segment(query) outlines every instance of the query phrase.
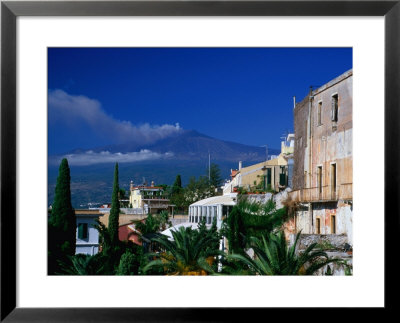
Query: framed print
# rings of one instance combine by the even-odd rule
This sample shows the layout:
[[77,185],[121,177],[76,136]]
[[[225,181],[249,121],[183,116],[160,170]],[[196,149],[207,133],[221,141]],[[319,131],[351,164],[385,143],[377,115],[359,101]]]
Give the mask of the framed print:
[[[389,283],[391,259],[395,243],[391,240],[398,232],[398,222],[390,216],[398,214],[398,136],[399,106],[400,4],[396,1],[259,1],[1,1],[1,319],[7,322],[28,321],[81,322],[89,320],[104,321],[165,321],[234,320],[239,310],[246,308],[256,312],[271,308],[335,307],[390,308],[393,304],[388,294],[394,283]],[[340,165],[333,160],[313,161],[316,167],[310,168],[311,158],[298,173],[308,189],[315,180],[315,191],[301,191],[301,200],[307,194],[319,194],[315,208],[316,216],[309,219],[318,234],[336,234],[342,224],[339,211],[325,205],[337,200],[336,192],[346,211],[353,210],[352,181],[354,176],[354,216],[348,225],[353,226],[354,254],[352,275],[339,277],[265,277],[244,275],[195,277],[159,276],[47,276],[46,224],[49,210],[51,175],[47,168],[53,161],[53,151],[57,166],[67,152],[70,165],[89,166],[93,171],[102,160],[135,159],[168,158],[169,151],[155,152],[140,148],[134,155],[131,151],[113,150],[106,139],[95,144],[109,148],[97,151],[86,144],[95,132],[101,138],[136,136],[138,141],[154,144],[151,136],[164,139],[184,129],[179,120],[198,119],[211,128],[215,118],[233,136],[258,137],[260,115],[274,114],[289,105],[289,115],[294,114],[294,132],[310,132],[327,123],[332,134],[344,127],[344,137],[337,140],[345,155],[354,148],[350,179],[337,176]],[[249,81],[248,67],[266,73],[256,62],[260,54],[278,49],[278,54],[268,56],[274,63],[268,66],[274,72],[266,84],[282,83],[282,88],[303,80],[310,75],[316,78],[323,66],[331,66],[342,53],[350,63],[340,73],[320,84],[314,84],[304,100],[285,97],[273,110],[257,109],[255,89],[259,84]],[[152,126],[143,116],[141,126],[131,124],[124,108],[107,110],[100,105],[107,100],[111,106],[127,104],[119,97],[97,98],[95,93],[116,93],[122,97],[133,88],[115,81],[101,89],[98,80],[115,74],[122,72],[141,75],[134,85],[137,90],[142,82],[152,83],[140,101],[144,108],[135,112],[148,117],[152,112]],[[162,208],[164,188],[145,178],[142,185],[125,184],[130,197],[119,199],[125,201],[126,215]],[[265,163],[258,177],[249,177],[246,189],[250,195],[288,186],[289,164],[268,168],[273,150],[267,144]],[[214,92],[202,93],[210,79],[220,81],[213,91],[229,98],[234,93],[249,91],[242,103],[248,109],[236,110],[234,101],[226,99],[226,109],[201,107],[202,95],[214,97]],[[83,252],[97,252],[98,245],[91,244],[89,228],[95,211],[79,213],[76,206],[83,202],[74,193],[75,214],[81,218],[76,234]],[[219,206],[194,203],[187,206],[188,222],[199,223],[203,211],[208,225],[214,213],[218,219]],[[305,58],[304,50],[320,49],[320,59],[301,73],[289,67]],[[211,71],[204,79],[185,88],[178,70],[194,73],[192,67]],[[236,81],[236,90],[223,88],[228,79],[219,68],[232,57],[238,74],[226,74]],[[59,117],[64,123],[75,122],[71,115],[85,122],[73,125],[67,139],[59,130],[60,123],[49,124]],[[178,94],[187,104],[162,110],[154,105],[171,102]],[[352,116],[342,124],[348,92],[354,111],[354,134]],[[315,108],[315,119],[299,122],[296,115]],[[86,78],[87,93],[69,91],[77,80],[83,84]],[[235,169],[231,169],[230,194],[244,189],[233,183]],[[66,114],[62,110],[65,102],[73,102],[77,109]],[[145,189],[138,194],[148,202],[136,206],[133,193]],[[230,205],[221,203],[221,218],[229,213]],[[323,284],[325,297],[315,297],[315,291]],[[203,63],[198,56],[216,57],[216,49],[220,57]],[[208,181],[211,180],[211,158],[208,150]],[[165,92],[158,85],[179,84]],[[108,71],[86,68],[93,62]],[[294,149],[300,149],[299,138],[293,134]],[[67,71],[72,75],[69,80],[57,78]],[[106,66],[109,56],[120,65]],[[166,206],[173,215],[177,201]],[[132,175],[136,184],[145,176],[141,175]],[[159,97],[152,106],[146,102],[153,97]],[[161,70],[168,71],[168,77],[156,73]],[[328,115],[320,112],[329,104]],[[303,146],[318,148],[308,141]],[[72,64],[63,66],[66,56]],[[132,57],[142,63],[135,66]],[[331,140],[323,135],[320,142]],[[75,149],[86,145],[87,151]],[[163,113],[165,120],[155,118]],[[331,175],[323,178],[325,169]],[[256,171],[247,167],[250,175]],[[246,181],[242,170],[241,182]],[[108,210],[114,206],[101,205]],[[354,138],[354,145],[346,146]]]

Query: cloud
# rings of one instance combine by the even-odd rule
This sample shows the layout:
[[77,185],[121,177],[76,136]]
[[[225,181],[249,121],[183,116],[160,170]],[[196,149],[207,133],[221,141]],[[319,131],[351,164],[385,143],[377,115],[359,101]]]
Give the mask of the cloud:
[[128,121],[123,121],[115,119],[103,110],[100,102],[82,95],[72,95],[58,89],[49,91],[48,103],[49,109],[49,122],[54,123],[61,122],[72,127],[79,121],[84,122],[89,128],[89,130],[101,137],[108,138],[112,138],[114,143],[133,142],[144,144],[149,144],[178,133],[183,130],[177,122],[175,125],[168,124],[160,125],[151,125],[147,123],[140,125],[135,125]]
[[154,160],[164,159],[173,157],[173,153],[169,152],[162,154],[145,149],[138,152],[118,153],[110,153],[109,151],[95,152],[90,150],[82,153],[76,154],[68,154],[63,156],[51,157],[49,161],[50,164],[56,165],[60,164],[61,158],[67,158],[69,164],[76,166],[85,166],[104,163],[121,163],[136,162]]

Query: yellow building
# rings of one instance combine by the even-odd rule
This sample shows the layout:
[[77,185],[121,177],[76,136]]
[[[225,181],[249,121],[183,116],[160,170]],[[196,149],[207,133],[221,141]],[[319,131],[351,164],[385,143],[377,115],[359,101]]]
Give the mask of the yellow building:
[[248,190],[253,188],[258,187],[264,190],[269,190],[278,191],[285,188],[287,185],[287,168],[288,162],[286,157],[281,153],[278,157],[270,160],[246,167],[242,167],[239,171],[240,177],[239,186],[244,188]]
[[257,190],[266,191],[266,190],[278,192],[291,185],[291,170],[289,166],[290,160],[293,156],[294,148],[294,134],[289,134],[281,144],[281,154],[275,158],[256,164],[242,168],[242,162],[239,162],[239,170],[231,170],[231,181],[224,186],[223,190],[225,194],[236,191],[239,186],[247,190]]
[[142,185],[138,186],[134,186],[133,182],[131,182],[130,189],[130,196],[129,198],[130,208],[137,209],[143,209],[145,214],[150,213],[157,213],[163,210],[169,211],[169,206],[173,207],[169,203],[170,201],[164,191],[162,187],[158,187],[154,186],[154,182],[152,182],[151,186]]

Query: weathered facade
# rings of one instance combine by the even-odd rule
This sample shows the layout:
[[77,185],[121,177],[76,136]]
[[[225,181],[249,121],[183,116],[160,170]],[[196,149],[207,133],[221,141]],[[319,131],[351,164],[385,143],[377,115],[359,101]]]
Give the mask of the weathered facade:
[[293,188],[290,197],[298,206],[296,213],[294,227],[296,232],[301,231],[306,234],[343,234],[347,236],[348,243],[352,245],[352,185],[353,169],[352,146],[352,69],[317,89],[310,92],[308,96],[295,106],[294,113],[295,144],[294,151]]

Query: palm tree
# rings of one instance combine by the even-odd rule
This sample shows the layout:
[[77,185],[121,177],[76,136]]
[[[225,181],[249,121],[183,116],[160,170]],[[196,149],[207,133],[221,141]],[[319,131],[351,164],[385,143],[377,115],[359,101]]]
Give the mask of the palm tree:
[[300,231],[297,235],[294,244],[288,248],[283,231],[276,233],[269,233],[266,240],[263,236],[261,240],[255,237],[250,238],[251,242],[250,244],[255,254],[255,259],[253,259],[247,254],[232,254],[228,256],[228,260],[237,260],[247,266],[251,274],[262,275],[312,275],[321,268],[332,262],[338,262],[340,259],[330,259],[324,251],[315,249],[317,243],[311,244],[304,252],[296,253],[296,246],[300,235]]
[[63,273],[61,274],[76,275],[97,275],[102,274],[103,266],[99,265],[97,257],[84,254],[78,254],[70,257],[69,256],[70,264],[60,263]]
[[229,253],[239,253],[248,247],[250,242],[248,238],[251,236],[260,238],[263,236],[267,235],[275,229],[283,224],[286,216],[286,208],[276,209],[275,204],[271,198],[267,203],[253,202],[248,201],[247,198],[241,198],[236,206],[234,206],[227,219],[224,220],[223,235],[228,239],[229,249]]
[[215,235],[199,235],[196,231],[189,227],[181,227],[176,231],[171,231],[173,238],[172,242],[166,236],[158,235],[150,240],[157,243],[164,251],[150,255],[157,258],[146,265],[143,270],[146,272],[155,267],[162,267],[165,273],[169,275],[206,275],[213,272],[211,264],[212,260],[216,256],[220,254],[219,250],[215,248],[215,243],[220,239]]

